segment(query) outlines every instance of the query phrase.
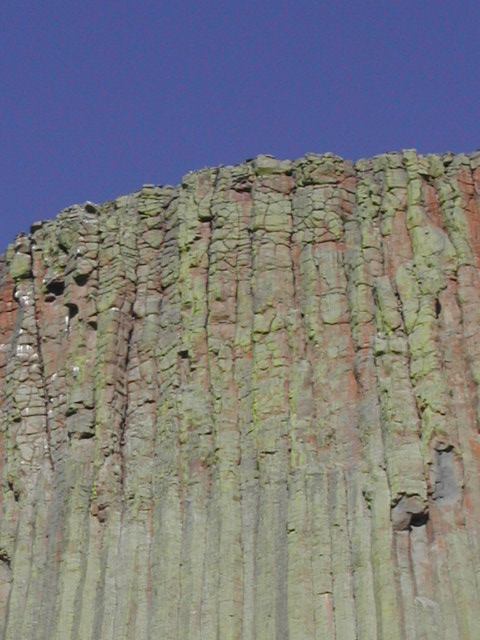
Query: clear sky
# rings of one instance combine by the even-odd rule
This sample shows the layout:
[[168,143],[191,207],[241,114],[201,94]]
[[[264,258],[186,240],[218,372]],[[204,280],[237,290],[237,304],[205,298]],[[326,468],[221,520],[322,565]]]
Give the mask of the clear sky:
[[64,207],[89,200],[101,202],[138,189],[143,183],[176,184],[187,171],[220,164],[234,164],[263,152],[291,160],[308,152],[332,152],[352,160],[402,148],[417,148],[420,152],[471,151],[480,148],[480,0],[308,0],[178,0],[164,1],[80,0],[3,1],[0,11],[0,169],[1,180],[0,251],[35,220],[53,218]]

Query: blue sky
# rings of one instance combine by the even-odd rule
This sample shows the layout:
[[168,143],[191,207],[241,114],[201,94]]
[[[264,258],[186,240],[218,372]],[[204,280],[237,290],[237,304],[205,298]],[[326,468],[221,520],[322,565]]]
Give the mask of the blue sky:
[[208,166],[237,163],[263,152],[294,159],[308,152],[331,152],[353,159],[404,148],[417,148],[420,152],[471,151],[480,148],[480,4],[478,0],[326,1],[249,0],[103,1],[19,1],[3,3],[0,12],[0,169],[1,178],[0,251],[35,220],[55,217],[63,207],[88,200],[101,202],[138,189],[143,183],[176,184],[186,172]]

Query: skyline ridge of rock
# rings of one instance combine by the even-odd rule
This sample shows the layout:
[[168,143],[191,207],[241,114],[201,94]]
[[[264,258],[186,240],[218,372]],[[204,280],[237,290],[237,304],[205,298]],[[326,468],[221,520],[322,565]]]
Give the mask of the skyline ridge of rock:
[[306,639],[353,640],[477,639],[480,628],[480,153],[424,155],[409,150],[348,163],[333,154],[308,154],[293,162],[263,155],[242,164],[189,173],[178,187],[146,185],[139,191],[99,205],[89,202],[64,209],[55,220],[33,224],[30,234],[20,234],[0,259],[0,634],[2,640]]

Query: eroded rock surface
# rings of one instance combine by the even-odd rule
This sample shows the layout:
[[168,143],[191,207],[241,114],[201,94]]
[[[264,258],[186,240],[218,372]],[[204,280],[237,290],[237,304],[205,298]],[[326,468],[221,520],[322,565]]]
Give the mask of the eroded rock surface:
[[480,332],[480,155],[420,156],[410,151],[349,163],[337,157],[310,155],[290,163],[263,156],[242,165],[190,173],[179,188],[145,186],[141,191],[106,204],[75,206],[17,238],[0,262],[0,414],[1,420],[0,621],[3,640],[214,640],[371,640],[480,639]]

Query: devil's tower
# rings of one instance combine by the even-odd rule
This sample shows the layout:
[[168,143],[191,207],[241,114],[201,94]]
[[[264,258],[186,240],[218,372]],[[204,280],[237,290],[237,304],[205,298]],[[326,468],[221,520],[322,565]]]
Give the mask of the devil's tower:
[[480,639],[480,155],[420,156],[409,150],[351,164],[331,155],[310,155],[290,163],[263,156],[241,165],[191,173],[178,188],[152,186],[104,205],[75,206],[17,238],[0,263],[0,619],[2,640],[448,640]]

